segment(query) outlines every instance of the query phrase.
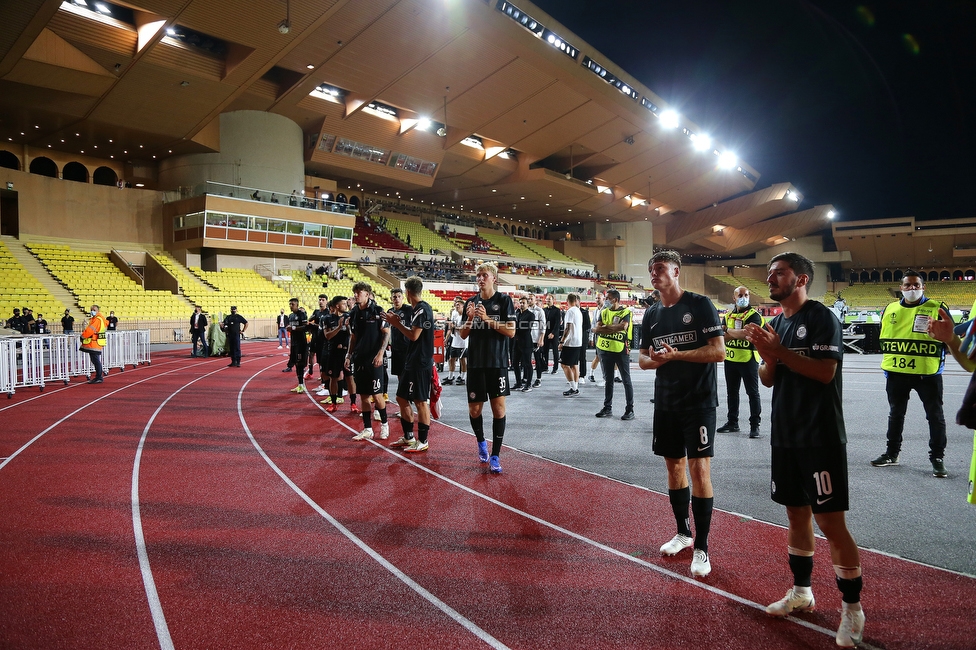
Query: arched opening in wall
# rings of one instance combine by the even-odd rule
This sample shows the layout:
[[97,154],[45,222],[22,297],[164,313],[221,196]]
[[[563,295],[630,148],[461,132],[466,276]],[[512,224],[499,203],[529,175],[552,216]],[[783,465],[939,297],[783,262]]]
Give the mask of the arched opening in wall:
[[340,193],[336,195],[335,201],[341,203],[345,203],[347,202],[347,198],[345,194],[344,193]]
[[963,272],[960,270],[955,270],[952,274],[952,279],[956,281],[962,281],[963,279]]
[[939,278],[940,281],[947,281],[951,279],[951,275],[949,271],[945,270],[940,273]]
[[517,229],[517,236],[523,236],[523,229],[520,225]]
[[56,164],[51,159],[44,157],[37,157],[30,162],[29,173],[55,178],[58,178],[58,169]]
[[902,282],[901,281],[903,277],[903,272],[900,270],[895,270],[893,274],[893,281],[900,282]]
[[867,283],[870,279],[870,274],[866,271],[862,271],[859,276],[862,283]]
[[976,279],[976,271],[969,269],[964,272],[964,279],[968,281],[972,281],[972,280]]
[[0,168],[5,168],[20,171],[20,162],[16,155],[9,151],[5,150],[0,150]]
[[882,274],[882,281],[885,282],[892,282],[892,274],[890,270],[885,270]]
[[939,274],[935,271],[932,271],[928,273],[928,281],[936,282],[939,278]]
[[871,272],[870,277],[871,281],[874,282],[879,282],[881,278],[880,273],[876,270]]
[[66,163],[62,171],[62,178],[65,180],[88,183],[89,178],[88,169],[82,164],[73,160],[72,162]]
[[94,185],[115,186],[118,182],[118,177],[115,171],[109,167],[101,166],[94,171],[92,178]]
[[358,210],[360,203],[359,198],[354,195],[350,197],[349,202],[356,210]]
[[859,276],[857,272],[853,270],[850,274],[850,283],[853,284],[858,282],[859,280]]
[[508,224],[503,224],[502,227],[502,229],[505,234],[509,234]]

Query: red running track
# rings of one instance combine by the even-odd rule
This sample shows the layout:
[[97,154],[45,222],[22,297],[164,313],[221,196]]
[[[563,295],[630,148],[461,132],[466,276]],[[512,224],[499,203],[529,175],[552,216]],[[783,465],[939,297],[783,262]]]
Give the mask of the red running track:
[[[310,396],[287,393],[293,378],[283,379],[273,345],[252,344],[242,369],[226,368],[226,359],[192,360],[173,353],[157,354],[153,365],[114,374],[101,386],[77,384],[40,393],[23,390],[0,408],[0,489],[5,511],[0,523],[0,646],[22,648],[438,647],[587,648],[830,648],[840,614],[827,545],[819,539],[814,584],[819,610],[785,620],[768,619],[761,606],[782,596],[789,585],[785,529],[717,510],[713,519],[710,553],[714,572],[702,581],[689,578],[690,552],[662,559],[656,548],[674,533],[668,497],[509,449],[503,453],[504,475],[488,475],[469,434],[435,423],[428,453],[407,455],[386,448],[387,441],[351,441],[362,422],[343,409],[338,418],[325,414]],[[976,599],[976,579],[864,550],[866,648],[974,648],[971,605]]]

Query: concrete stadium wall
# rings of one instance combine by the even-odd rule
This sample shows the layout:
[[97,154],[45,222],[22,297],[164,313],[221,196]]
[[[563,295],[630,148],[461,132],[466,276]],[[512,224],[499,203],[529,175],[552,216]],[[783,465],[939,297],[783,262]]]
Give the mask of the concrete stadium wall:
[[209,181],[279,192],[284,203],[292,191],[302,191],[305,186],[305,171],[303,155],[303,132],[297,124],[285,116],[259,111],[236,111],[220,114],[220,152],[177,156],[161,161],[159,165],[159,187],[173,190],[181,186],[190,187]]
[[8,169],[0,167],[0,188],[11,182],[17,195],[20,239],[30,240],[30,235],[87,240],[142,243],[162,245],[162,193],[140,189],[128,189],[68,181]]

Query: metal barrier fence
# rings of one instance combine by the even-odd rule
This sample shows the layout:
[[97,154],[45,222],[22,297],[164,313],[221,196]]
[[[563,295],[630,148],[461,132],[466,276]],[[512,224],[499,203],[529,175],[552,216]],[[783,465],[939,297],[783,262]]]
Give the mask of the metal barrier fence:
[[[11,398],[17,388],[32,386],[38,386],[42,392],[46,384],[58,381],[69,384],[71,377],[90,375],[93,371],[90,355],[80,350],[80,337],[74,334],[68,335],[33,335],[18,337],[0,337],[0,390]],[[106,345],[102,351],[102,365],[106,375],[113,368],[124,371],[125,367],[151,363],[150,352],[151,332],[147,330],[108,331]]]

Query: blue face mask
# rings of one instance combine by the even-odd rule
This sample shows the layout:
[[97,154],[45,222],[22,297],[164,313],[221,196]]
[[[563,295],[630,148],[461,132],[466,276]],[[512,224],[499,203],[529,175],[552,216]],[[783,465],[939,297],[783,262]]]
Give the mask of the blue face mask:
[[749,307],[749,297],[741,297],[736,300],[736,306],[740,308],[745,308]]

